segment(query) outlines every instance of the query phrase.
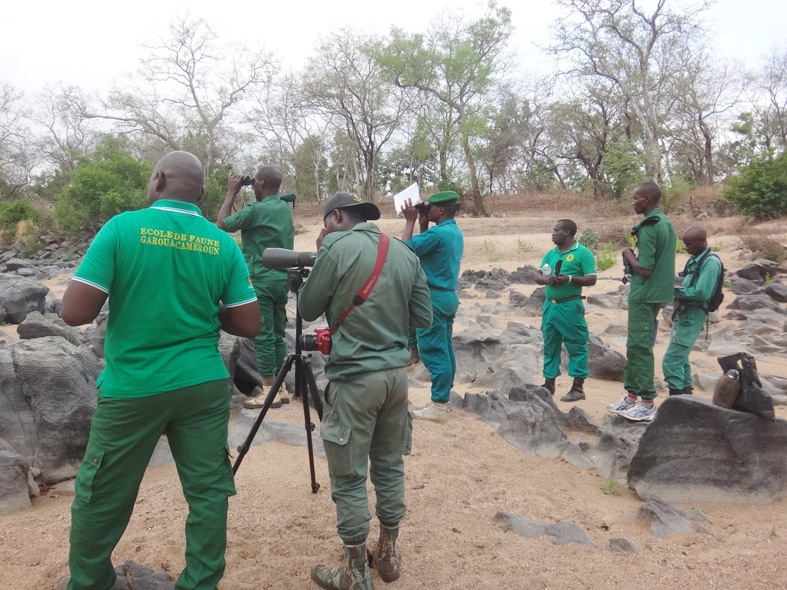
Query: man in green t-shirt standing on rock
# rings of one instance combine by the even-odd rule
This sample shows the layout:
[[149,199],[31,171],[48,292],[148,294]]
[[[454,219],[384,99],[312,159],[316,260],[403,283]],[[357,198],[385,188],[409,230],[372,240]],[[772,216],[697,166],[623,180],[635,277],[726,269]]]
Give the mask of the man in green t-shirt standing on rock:
[[[228,179],[228,192],[218,215],[217,226],[229,232],[241,231],[242,249],[258,301],[261,317],[261,329],[254,341],[258,371],[262,378],[263,391],[255,397],[246,401],[244,407],[251,409],[262,408],[267,394],[264,390],[273,386],[275,375],[283,364],[286,356],[286,346],[284,339],[287,318],[286,307],[289,293],[286,270],[270,269],[263,265],[262,259],[265,248],[279,248],[292,249],[294,244],[294,227],[290,205],[278,195],[282,177],[278,168],[264,165],[255,175],[251,186],[257,200],[231,216],[234,199],[241,190],[243,175],[230,175]],[[276,408],[289,401],[285,391],[282,387],[270,407]]]
[[[409,202],[401,209],[406,222],[402,238],[418,255],[427,278],[432,304],[433,321],[430,327],[417,330],[417,342],[421,359],[431,375],[431,401],[423,408],[414,412],[415,418],[444,423],[448,418],[448,404],[456,370],[456,361],[452,342],[453,324],[459,302],[456,290],[463,249],[463,235],[454,218],[458,207],[458,194],[453,191],[442,191],[430,196],[425,206],[418,209]],[[416,219],[419,224],[421,234],[413,235]]]
[[536,284],[545,285],[545,299],[542,317],[542,326],[544,354],[543,375],[545,379],[543,386],[554,395],[556,378],[560,373],[561,345],[565,344],[569,357],[568,374],[574,379],[570,391],[559,400],[565,402],[572,402],[585,399],[584,382],[588,375],[588,327],[584,317],[584,307],[581,300],[582,287],[595,286],[597,279],[594,256],[590,250],[575,240],[577,225],[570,219],[560,219],[553,228],[552,239],[556,246],[545,255],[541,263],[541,274],[535,278]]
[[664,305],[673,299],[675,271],[676,232],[672,223],[658,208],[662,190],[653,181],[637,185],[633,194],[633,207],[636,213],[644,215],[644,219],[632,228],[631,233],[636,242],[637,254],[629,246],[623,250],[623,257],[631,268],[630,291],[628,297],[628,311],[627,360],[624,372],[624,387],[628,393],[618,402],[608,406],[608,410],[632,421],[651,421],[655,414],[654,358],[653,347],[655,342],[658,316]]
[[219,329],[241,337],[253,337],[259,329],[259,311],[243,259],[233,239],[203,218],[196,204],[203,194],[203,170],[198,158],[182,150],[165,155],[157,164],[148,187],[149,208],[115,215],[98,233],[63,296],[62,319],[72,326],[92,323],[109,297],[109,311],[105,340],[106,366],[97,381],[98,399],[85,456],[77,475],[71,513],[69,565],[71,576],[59,580],[57,590],[91,590],[112,588],[116,578],[110,557],[128,523],[145,469],[162,434],[166,434],[189,509],[186,524],[185,566],[174,587],[178,590],[215,590],[224,572],[228,499],[235,491],[227,447],[230,396],[228,374],[218,349]]

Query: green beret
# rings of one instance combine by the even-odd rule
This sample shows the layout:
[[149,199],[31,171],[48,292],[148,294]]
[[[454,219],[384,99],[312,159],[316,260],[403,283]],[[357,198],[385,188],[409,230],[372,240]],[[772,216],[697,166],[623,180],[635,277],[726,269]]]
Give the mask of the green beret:
[[428,199],[428,203],[433,205],[442,206],[456,204],[458,203],[458,194],[453,191],[442,191],[431,195]]
[[284,201],[291,203],[294,203],[296,199],[296,195],[293,193],[287,193],[289,194],[281,195],[280,198],[283,202]]

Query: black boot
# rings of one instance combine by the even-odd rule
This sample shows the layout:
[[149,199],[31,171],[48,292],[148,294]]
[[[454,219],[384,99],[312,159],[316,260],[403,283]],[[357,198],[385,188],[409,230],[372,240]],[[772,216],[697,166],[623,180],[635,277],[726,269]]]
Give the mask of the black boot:
[[680,395],[684,394],[685,393],[685,389],[678,389],[670,388],[668,389],[669,393],[669,396]]
[[682,391],[681,390],[681,394],[686,395],[693,395],[693,387],[691,386],[687,386],[689,387],[684,387]]
[[570,390],[567,394],[560,398],[560,402],[572,402],[586,399],[583,387],[584,382],[584,378],[575,377],[572,386]]
[[555,378],[546,378],[545,383],[541,385],[541,386],[549,391],[551,395],[554,395],[555,391]]

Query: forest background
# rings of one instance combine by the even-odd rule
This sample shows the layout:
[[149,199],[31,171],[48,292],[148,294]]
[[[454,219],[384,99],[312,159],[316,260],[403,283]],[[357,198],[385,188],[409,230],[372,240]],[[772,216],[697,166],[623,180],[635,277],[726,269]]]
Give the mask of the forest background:
[[208,21],[185,14],[173,17],[166,34],[146,41],[137,70],[116,80],[105,93],[65,84],[46,84],[38,93],[26,93],[8,82],[0,82],[0,239],[34,249],[42,232],[96,232],[112,215],[145,206],[146,186],[153,165],[165,153],[178,148],[196,154],[204,164],[206,193],[201,205],[206,218],[215,219],[230,172],[253,173],[261,163],[279,166],[285,176],[282,192],[295,192],[301,201],[319,201],[342,189],[376,202],[417,181],[423,192],[452,189],[462,194],[465,212],[487,216],[486,195],[519,195],[525,209],[529,194],[573,192],[606,201],[627,197],[637,183],[653,179],[665,188],[667,210],[695,187],[725,187],[723,194],[746,216],[763,219],[787,214],[787,46],[775,46],[752,65],[717,56],[709,31],[714,5],[673,0],[554,0],[558,17],[551,23],[548,42],[539,47],[541,67],[519,62],[509,46],[515,31],[510,8],[491,2],[478,14],[447,10],[433,17],[423,33],[392,26],[385,36],[347,27],[323,33],[302,68],[284,69],[279,54],[220,36]]

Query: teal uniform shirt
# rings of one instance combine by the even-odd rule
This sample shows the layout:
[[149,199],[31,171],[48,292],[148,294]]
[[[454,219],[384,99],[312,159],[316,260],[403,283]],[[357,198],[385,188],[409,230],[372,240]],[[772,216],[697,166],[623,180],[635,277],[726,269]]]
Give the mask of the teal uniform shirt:
[[456,291],[461,259],[463,252],[463,236],[454,219],[448,219],[432,227],[404,242],[411,247],[419,257],[430,288],[451,291]]
[[98,233],[74,276],[74,280],[86,283],[109,294],[109,309],[105,345],[106,367],[96,383],[102,388],[102,396],[128,398],[151,395],[229,377],[218,349],[220,322],[218,316],[220,302],[229,307],[246,304],[256,300],[240,250],[232,238],[202,217],[196,205],[175,200],[159,200],[147,209],[123,213],[112,218]]
[[[558,261],[562,261],[560,274],[578,277],[596,274],[594,254],[586,247],[576,241],[573,246],[564,252],[560,252],[560,247],[556,247],[545,254],[540,265],[541,269],[547,263],[551,270],[550,274],[554,274]],[[547,299],[561,299],[573,296],[581,295],[582,287],[574,283],[566,283],[565,285],[557,286],[545,285],[545,295]]]
[[[332,350],[326,365],[325,374],[330,381],[348,379],[351,375],[406,366],[410,355],[407,347],[409,326],[426,327],[431,323],[432,315],[429,294],[425,276],[418,258],[403,242],[392,238],[382,271],[368,299],[361,305],[352,310],[332,337]],[[358,223],[351,231],[332,232],[326,236],[311,272],[299,296],[299,308],[304,319],[311,322],[324,313],[331,328],[350,306],[358,292],[370,277],[375,265],[380,235],[380,229],[370,222]]]
[[290,205],[277,195],[265,197],[262,201],[250,203],[238,212],[225,218],[224,223],[226,231],[231,232],[241,230],[242,250],[253,281],[269,279],[286,281],[286,271],[278,269],[268,269],[262,262],[263,251],[268,247],[292,249],[294,245],[294,227]]
[[[636,246],[638,254],[638,263],[641,268],[651,270],[651,274],[647,279],[636,273],[630,279],[631,288],[628,300],[640,303],[669,303],[673,298],[673,290],[675,271],[676,232],[672,223],[668,217],[661,212],[659,208],[655,208],[638,224],[633,228],[632,233],[636,231]],[[650,218],[658,218],[658,222],[650,226],[645,223]]]
[[[686,274],[682,280],[683,288],[675,288],[674,293],[681,303],[691,307],[705,307],[708,301],[714,293],[722,270],[722,265],[717,256],[713,256],[709,246],[701,253],[690,258],[686,266]],[[697,269],[699,261],[707,254],[707,258],[703,262],[700,274],[694,279],[694,273]]]

